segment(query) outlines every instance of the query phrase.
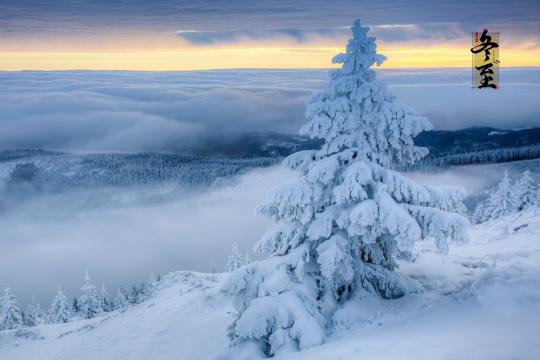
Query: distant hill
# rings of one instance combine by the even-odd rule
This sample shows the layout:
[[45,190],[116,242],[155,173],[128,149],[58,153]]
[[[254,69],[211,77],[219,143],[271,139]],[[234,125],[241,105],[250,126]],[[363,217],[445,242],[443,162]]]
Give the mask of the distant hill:
[[215,144],[207,143],[203,146],[193,149],[191,152],[196,155],[203,156],[214,156],[232,158],[263,157],[284,157],[298,151],[319,148],[323,142],[318,140],[312,140],[304,136],[289,134],[284,134],[269,132],[263,132],[261,133],[247,133],[235,136],[227,140],[221,140]]
[[[505,130],[487,127],[474,127],[454,131],[444,130],[435,130],[422,133],[415,138],[415,143],[420,146],[428,148],[430,152],[428,158],[438,158],[443,156],[509,148],[517,148],[540,145],[540,128],[535,128],[519,130]],[[283,157],[300,150],[315,149],[322,145],[322,141],[311,140],[303,136],[273,133],[247,133],[216,145],[210,145],[192,150],[195,155],[230,157]]]
[[519,130],[504,130],[486,127],[476,127],[453,131],[431,131],[420,134],[415,140],[416,144],[428,148],[430,152],[426,157],[414,164],[405,166],[402,170],[418,170],[437,171],[453,165],[460,165],[486,163],[495,163],[525,160],[540,158],[540,128],[535,128]]
[[430,157],[438,157],[442,156],[488,150],[536,145],[540,145],[540,128],[535,128],[519,130],[504,130],[487,127],[473,127],[454,131],[436,130],[422,133],[415,138],[415,143],[420,146],[427,147],[430,151]]
[[[242,173],[252,168],[270,166],[289,154],[302,150],[319,148],[322,142],[295,135],[271,133],[249,133],[232,139],[226,143],[197,149],[188,154],[146,153],[103,153],[82,155],[38,149],[0,151],[0,186],[0,190],[11,192],[23,184],[25,194],[30,190],[61,191],[71,188],[86,188],[90,187],[147,184],[171,182],[186,186],[207,186]],[[436,171],[450,165],[505,162],[509,161],[540,158],[540,128],[511,131],[489,128],[471,128],[455,131],[432,131],[421,134],[416,139],[417,144],[428,148],[431,152],[428,156],[415,164],[401,169],[406,171],[417,170]]]

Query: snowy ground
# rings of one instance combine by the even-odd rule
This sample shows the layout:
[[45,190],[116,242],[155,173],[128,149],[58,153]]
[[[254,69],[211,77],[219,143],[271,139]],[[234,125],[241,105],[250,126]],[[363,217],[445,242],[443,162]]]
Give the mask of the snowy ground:
[[[470,228],[471,243],[451,248],[450,256],[443,258],[427,243],[420,245],[418,259],[413,263],[402,264],[400,271],[408,274],[421,282],[426,291],[396,300],[378,300],[360,296],[351,302],[343,312],[339,330],[325,345],[280,357],[287,359],[540,359],[540,208]],[[213,359],[227,347],[226,332],[234,311],[230,299],[219,291],[227,274],[210,274],[175,272],[165,276],[159,284],[155,297],[122,313],[112,313],[106,317],[60,325],[46,325],[25,331],[0,331],[0,360],[126,359]]]

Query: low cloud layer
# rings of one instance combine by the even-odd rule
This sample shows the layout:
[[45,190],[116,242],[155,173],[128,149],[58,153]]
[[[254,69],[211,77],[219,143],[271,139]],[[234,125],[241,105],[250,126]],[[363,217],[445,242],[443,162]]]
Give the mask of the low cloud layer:
[[[221,45],[226,45],[250,42],[259,44],[264,43],[273,43],[282,44],[288,41],[297,44],[308,44],[314,46],[320,46],[326,44],[344,44],[350,36],[350,29],[347,25],[342,27],[317,28],[263,29],[246,29],[219,31],[182,30],[177,32],[178,36],[190,44],[198,46]],[[428,23],[426,24],[411,24],[377,25],[370,27],[370,35],[385,43],[427,42],[432,45],[436,42],[444,41],[461,43],[469,40],[470,31],[466,31],[457,23]]]
[[[328,79],[326,70],[228,70],[224,71],[189,72],[30,72],[0,73],[0,148],[42,148],[80,151],[189,151],[203,145],[222,142],[241,133],[270,131],[294,134],[304,122],[304,101],[310,94],[322,88]],[[487,126],[510,128],[537,126],[540,113],[540,72],[536,69],[501,69],[501,89],[496,91],[483,91],[470,88],[470,69],[444,70],[419,69],[415,70],[381,70],[379,74],[401,101],[428,116],[437,129],[454,129],[473,126]]]
[[[214,267],[219,272],[223,271],[233,243],[244,253],[249,251],[251,257],[257,257],[250,250],[268,225],[270,220],[254,214],[254,207],[264,200],[270,188],[292,174],[285,169],[277,167],[255,170],[241,177],[237,183],[205,192],[195,192],[164,185],[141,188],[121,187],[43,195],[30,199],[8,213],[0,214],[0,248],[0,289],[9,286],[25,305],[34,294],[47,307],[60,283],[70,297],[81,295],[79,289],[84,279],[84,271],[88,269],[95,284],[105,283],[112,294],[118,286],[148,280],[151,273],[165,273],[178,270],[209,271]],[[96,199],[130,198],[127,203],[92,201]],[[155,197],[148,201],[149,194]]]
[[[228,185],[203,192],[188,191],[169,184],[146,187],[123,187],[90,189],[83,191],[46,194],[29,198],[8,212],[0,213],[0,288],[11,287],[24,307],[34,295],[44,307],[48,306],[59,283],[69,297],[79,296],[86,269],[90,271],[93,282],[99,286],[103,283],[113,295],[118,286],[146,280],[151,273],[165,273],[178,270],[211,271],[214,266],[217,271],[223,271],[232,246],[236,244],[242,253],[249,252],[251,257],[257,259],[265,255],[252,253],[252,248],[272,221],[253,213],[256,205],[267,199],[267,192],[278,183],[291,180],[294,173],[280,166],[252,170]],[[517,172],[506,164],[492,164],[453,169],[435,174],[408,174],[417,181],[428,184],[463,186],[467,191],[477,192],[495,184],[507,168],[513,178]]]

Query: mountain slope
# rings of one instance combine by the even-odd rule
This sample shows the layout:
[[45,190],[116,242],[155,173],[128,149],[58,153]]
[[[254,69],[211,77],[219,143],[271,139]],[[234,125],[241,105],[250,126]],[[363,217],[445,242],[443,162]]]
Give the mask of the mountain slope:
[[[540,352],[540,207],[520,214],[470,227],[470,243],[451,248],[450,255],[443,259],[429,243],[422,243],[416,261],[412,263],[402,263],[400,271],[409,275],[421,283],[426,291],[394,300],[383,300],[362,292],[336,315],[336,333],[326,344],[297,353],[282,355],[280,359],[389,359],[538,359]],[[115,312],[105,317],[59,325],[45,325],[23,331],[0,331],[0,360],[131,359],[213,359],[227,349],[227,326],[232,320],[234,311],[229,298],[219,290],[228,274],[206,274],[187,272],[177,272],[166,275],[158,285],[153,298],[122,313]]]
[[227,347],[226,327],[232,320],[232,304],[219,291],[226,274],[204,274],[189,272],[174,272],[164,277],[159,283],[155,297],[138,305],[131,307],[124,313],[114,312],[104,317],[56,325],[44,325],[28,331],[17,336],[15,331],[0,331],[0,359],[6,360],[11,359],[91,360],[148,359],[170,360],[185,359],[212,359]]

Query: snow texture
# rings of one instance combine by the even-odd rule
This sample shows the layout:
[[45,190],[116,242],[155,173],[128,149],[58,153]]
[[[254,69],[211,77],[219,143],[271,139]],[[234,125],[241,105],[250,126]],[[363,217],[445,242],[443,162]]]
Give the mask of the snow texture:
[[233,345],[239,348],[256,346],[264,356],[272,356],[293,350],[301,350],[321,344],[331,334],[334,315],[356,292],[367,291],[387,299],[398,298],[406,294],[420,291],[421,287],[414,281],[396,272],[398,257],[411,259],[416,241],[431,238],[443,254],[448,252],[448,240],[466,241],[467,220],[456,212],[466,213],[463,203],[464,191],[456,188],[422,186],[394,171],[397,165],[412,163],[426,155],[428,150],[414,146],[413,138],[421,132],[431,129],[431,124],[412,110],[397,103],[384,84],[376,80],[375,72],[369,68],[375,64],[379,65],[386,59],[376,52],[375,39],[367,36],[368,29],[357,20],[352,27],[353,37],[347,45],[347,51],[333,58],[334,63],[343,63],[341,69],[331,71],[329,86],[308,98],[306,113],[308,122],[301,130],[301,134],[325,141],[320,150],[301,151],[288,157],[285,164],[301,173],[301,177],[278,186],[270,195],[270,200],[257,208],[257,212],[276,221],[262,237],[254,249],[271,254],[269,259],[242,267],[233,272],[224,287],[234,297],[238,315],[231,327],[230,335]]
[[[399,260],[401,273],[415,278],[425,291],[396,299],[383,299],[360,289],[334,316],[333,326],[336,332],[322,345],[276,357],[289,360],[323,360],[332,359],[355,360],[411,359],[420,360],[473,359],[481,360],[508,359],[532,360],[538,358],[538,341],[540,334],[540,207],[534,206],[525,211],[470,227],[470,243],[451,247],[449,256],[441,257],[431,242],[420,243],[416,259],[413,263]],[[123,312],[117,310],[91,319],[83,319],[63,324],[44,324],[30,328],[0,331],[0,360],[107,360],[130,359],[188,360],[215,359],[227,350],[227,328],[235,315],[231,299],[220,291],[229,274],[204,274],[189,272],[175,272],[162,277],[153,297],[143,303],[129,307]],[[230,349],[237,360],[255,360],[259,349],[252,347]],[[273,281],[279,282],[280,274]]]

